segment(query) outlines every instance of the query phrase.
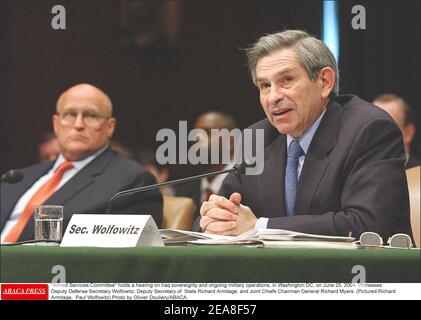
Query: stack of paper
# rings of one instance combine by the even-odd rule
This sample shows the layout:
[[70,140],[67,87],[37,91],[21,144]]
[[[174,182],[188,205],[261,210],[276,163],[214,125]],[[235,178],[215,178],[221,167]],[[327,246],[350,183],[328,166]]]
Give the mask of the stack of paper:
[[273,248],[326,248],[353,249],[357,248],[352,237],[328,236],[302,233],[279,229],[254,229],[237,236],[228,236],[216,235],[187,231],[168,229],[160,230],[160,232],[165,244],[181,244],[210,245],[248,245]]
[[191,241],[198,240],[227,240],[235,237],[219,235],[213,235],[205,233],[181,230],[171,229],[160,229],[159,231],[162,238],[166,246],[167,245],[171,245],[176,244],[174,245],[186,244]]

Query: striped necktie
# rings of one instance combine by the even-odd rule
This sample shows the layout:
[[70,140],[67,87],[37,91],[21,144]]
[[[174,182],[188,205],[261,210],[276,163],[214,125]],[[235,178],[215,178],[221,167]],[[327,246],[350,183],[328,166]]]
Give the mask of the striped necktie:
[[298,183],[298,161],[300,156],[304,155],[304,152],[301,147],[297,140],[293,140],[290,144],[288,148],[287,157],[287,161],[285,177],[285,196],[286,210],[287,216],[292,216],[294,213],[294,207],[296,195],[296,191]]

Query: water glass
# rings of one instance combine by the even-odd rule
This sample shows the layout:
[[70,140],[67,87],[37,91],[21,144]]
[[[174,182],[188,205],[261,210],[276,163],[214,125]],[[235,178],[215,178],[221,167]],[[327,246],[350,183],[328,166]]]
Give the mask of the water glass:
[[63,206],[53,205],[40,205],[35,208],[35,213],[34,217],[35,221],[35,240],[41,241],[48,240],[61,241],[62,237],[63,225]]

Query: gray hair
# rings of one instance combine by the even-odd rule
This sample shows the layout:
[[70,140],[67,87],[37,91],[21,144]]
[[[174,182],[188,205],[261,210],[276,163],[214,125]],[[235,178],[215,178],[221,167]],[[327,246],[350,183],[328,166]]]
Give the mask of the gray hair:
[[312,81],[316,80],[321,69],[325,67],[331,67],[335,73],[335,82],[330,96],[336,96],[339,92],[339,73],[335,59],[331,51],[323,42],[303,31],[299,30],[288,30],[263,36],[254,44],[250,47],[246,49],[246,53],[248,61],[248,66],[254,83],[256,86],[256,67],[258,60],[276,51],[286,48],[294,48],[296,52],[298,61],[302,67],[306,70],[307,74]]

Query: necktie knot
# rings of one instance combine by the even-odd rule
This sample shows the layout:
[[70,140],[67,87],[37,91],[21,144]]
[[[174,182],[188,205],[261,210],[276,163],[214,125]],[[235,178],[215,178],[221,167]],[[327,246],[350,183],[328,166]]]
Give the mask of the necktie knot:
[[297,140],[293,140],[290,144],[288,148],[288,157],[295,158],[297,158],[297,160],[300,156],[304,155],[304,152],[299,143]]
[[73,166],[72,162],[68,161],[64,161],[57,169],[56,168],[55,175],[61,175],[68,170],[72,168],[73,168]]

